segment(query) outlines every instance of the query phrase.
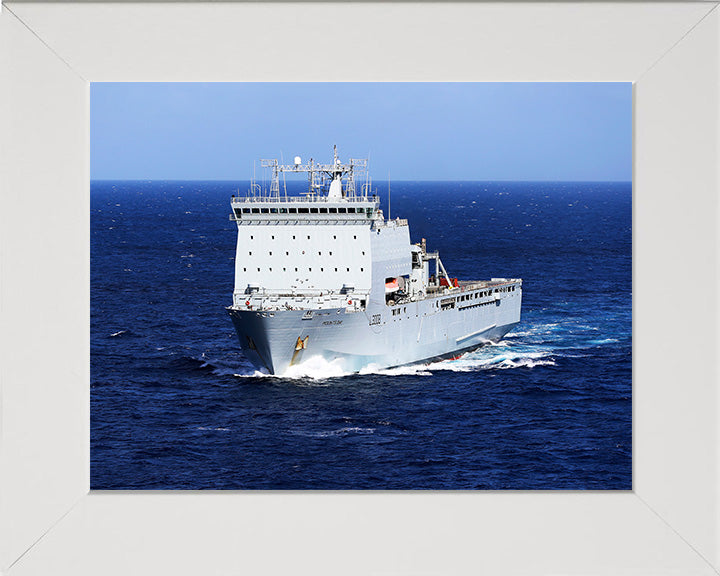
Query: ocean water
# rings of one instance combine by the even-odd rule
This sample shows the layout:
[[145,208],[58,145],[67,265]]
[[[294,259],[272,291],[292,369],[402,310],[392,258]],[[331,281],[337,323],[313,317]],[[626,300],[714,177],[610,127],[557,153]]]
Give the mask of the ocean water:
[[[391,215],[409,218],[412,242],[426,238],[430,250],[438,249],[449,273],[463,280],[518,276],[524,279],[522,323],[498,344],[489,345],[456,360],[349,375],[326,363],[312,363],[283,378],[259,374],[244,358],[225,307],[231,303],[236,228],[228,219],[230,194],[247,191],[246,182],[93,182],[91,189],[91,488],[98,489],[594,489],[631,490],[631,183],[393,182]],[[378,185],[386,212],[386,186]]]

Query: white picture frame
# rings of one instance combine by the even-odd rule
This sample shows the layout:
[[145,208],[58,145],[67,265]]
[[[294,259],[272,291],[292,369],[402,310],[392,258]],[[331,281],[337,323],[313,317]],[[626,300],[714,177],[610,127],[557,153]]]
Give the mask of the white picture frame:
[[[0,13],[0,388],[2,431],[0,450],[0,572],[14,576],[46,574],[361,574],[365,575],[514,574],[717,574],[720,570],[720,394],[718,390],[718,163],[720,120],[720,13],[715,2],[610,3],[211,3],[39,3],[5,2]],[[633,356],[633,490],[629,492],[89,492],[89,81],[295,81],[634,81]]]

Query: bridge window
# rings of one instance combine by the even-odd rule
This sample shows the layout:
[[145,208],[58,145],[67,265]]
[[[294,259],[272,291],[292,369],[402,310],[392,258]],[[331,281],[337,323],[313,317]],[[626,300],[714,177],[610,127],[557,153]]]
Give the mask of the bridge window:
[[329,209],[329,213],[333,214],[337,213],[337,208],[332,207],[330,208]]
[[309,209],[307,208],[298,208],[298,213],[305,214],[309,213]]
[[267,208],[261,208],[261,213],[265,214],[269,213],[269,209]]
[[297,208],[289,208],[289,213],[293,214],[297,213]]
[[252,208],[252,212],[253,214],[257,214],[260,213],[260,209],[258,208]]
[[251,212],[250,208],[243,208],[242,211],[243,213],[247,213],[246,214]]
[[287,208],[279,208],[279,213],[287,213]]
[[342,207],[340,208],[338,208],[338,213],[344,213],[342,214],[346,213],[346,208]]
[[234,214],[236,218],[242,218],[242,210],[239,208],[235,208],[234,210]]
[[320,209],[319,207],[319,212],[322,213],[328,213],[328,209],[325,207],[321,207]]
[[353,215],[356,211],[354,207],[349,207],[351,208],[347,208],[347,212],[349,213],[353,213]]
[[316,208],[312,207],[311,209],[310,207],[310,213],[318,213],[318,208]]

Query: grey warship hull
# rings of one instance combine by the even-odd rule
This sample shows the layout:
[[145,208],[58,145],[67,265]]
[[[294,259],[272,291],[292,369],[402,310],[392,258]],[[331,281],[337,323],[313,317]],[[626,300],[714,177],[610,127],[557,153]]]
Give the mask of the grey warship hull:
[[497,342],[520,321],[521,292],[493,292],[488,296],[475,298],[475,294],[488,293],[487,289],[457,294],[455,306],[442,308],[438,304],[447,297],[410,302],[402,306],[399,314],[389,316],[382,310],[348,311],[345,307],[314,310],[277,310],[273,312],[228,308],[245,355],[255,366],[272,374],[283,374],[289,367],[317,357],[334,364],[344,372],[358,372],[365,368],[379,369],[453,357],[491,342]]

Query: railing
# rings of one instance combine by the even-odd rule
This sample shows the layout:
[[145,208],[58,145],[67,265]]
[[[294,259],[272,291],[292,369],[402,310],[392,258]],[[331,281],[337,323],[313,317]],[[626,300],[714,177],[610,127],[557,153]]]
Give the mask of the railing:
[[298,196],[233,196],[231,198],[231,202],[236,203],[263,203],[267,202],[274,203],[283,203],[287,202],[294,203],[334,203],[353,202],[357,203],[362,202],[370,202],[374,203],[378,201],[377,196],[359,196],[339,198],[332,198],[325,196],[316,195]]

